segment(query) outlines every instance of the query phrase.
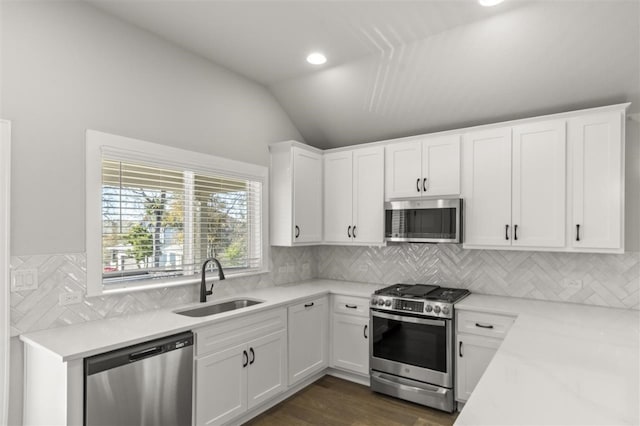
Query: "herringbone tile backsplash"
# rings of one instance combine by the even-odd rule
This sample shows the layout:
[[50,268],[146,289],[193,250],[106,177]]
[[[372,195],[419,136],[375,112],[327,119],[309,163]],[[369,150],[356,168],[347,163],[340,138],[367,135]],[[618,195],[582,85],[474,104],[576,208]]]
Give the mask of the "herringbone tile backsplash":
[[[458,245],[405,244],[379,248],[331,246],[288,248],[272,247],[271,252],[271,273],[216,282],[216,295],[227,296],[257,288],[319,278],[386,284],[399,282],[414,283],[428,283],[467,288],[476,293],[579,303],[624,308],[640,309],[639,295],[640,277],[640,252],[616,255],[470,250],[464,250]],[[84,254],[62,254],[12,257],[11,269],[38,269],[39,284],[37,291],[11,292],[11,334],[16,335],[22,333],[161,308],[171,308],[197,301],[198,285],[135,292],[109,296],[85,298],[81,303],[61,307],[58,302],[60,293],[86,290],[86,259]]]
[[[400,283],[431,283],[452,287],[466,288],[475,293],[578,303],[621,308],[640,309],[639,297],[640,277],[640,253],[634,252],[620,255],[485,250],[463,250],[460,245],[403,244],[377,248],[360,247],[324,246],[316,248],[319,274],[320,278],[387,284]],[[576,288],[576,284],[581,284],[581,288]]]
[[[199,285],[193,285],[133,292],[115,295],[85,298],[81,303],[64,306],[59,305],[59,295],[66,292],[80,291],[84,294],[86,290],[86,256],[82,254],[66,254],[62,255],[42,255],[11,257],[11,270],[28,269],[37,269],[39,285],[36,291],[11,292],[11,335],[111,317],[163,308],[171,308],[197,301],[199,296]],[[273,247],[271,251],[270,273],[238,278],[231,278],[215,284],[214,291],[216,295],[224,297],[256,288],[307,280],[317,276],[315,251],[313,247],[291,248]]]

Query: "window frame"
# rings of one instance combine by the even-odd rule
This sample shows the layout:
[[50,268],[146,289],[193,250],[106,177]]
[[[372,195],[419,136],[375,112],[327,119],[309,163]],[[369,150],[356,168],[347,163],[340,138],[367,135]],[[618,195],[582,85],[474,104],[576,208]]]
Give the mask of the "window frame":
[[179,277],[141,280],[137,280],[111,288],[103,283],[102,251],[102,160],[105,155],[110,159],[132,162],[138,161],[150,165],[171,168],[180,168],[204,174],[222,174],[226,176],[262,182],[261,205],[262,264],[260,268],[234,274],[229,274],[229,278],[267,273],[270,265],[269,225],[269,172],[267,167],[182,149],[94,130],[86,130],[85,170],[86,180],[85,225],[87,289],[87,296],[102,296],[111,294],[195,284],[201,281],[199,274]]

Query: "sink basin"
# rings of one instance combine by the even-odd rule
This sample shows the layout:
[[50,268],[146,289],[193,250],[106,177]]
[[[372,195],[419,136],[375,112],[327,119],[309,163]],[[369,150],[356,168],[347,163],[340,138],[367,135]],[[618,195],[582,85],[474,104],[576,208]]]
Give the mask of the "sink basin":
[[202,317],[212,315],[247,307],[262,303],[262,301],[247,299],[236,299],[225,302],[223,302],[205,306],[192,308],[182,311],[174,312],[177,314],[192,317]]

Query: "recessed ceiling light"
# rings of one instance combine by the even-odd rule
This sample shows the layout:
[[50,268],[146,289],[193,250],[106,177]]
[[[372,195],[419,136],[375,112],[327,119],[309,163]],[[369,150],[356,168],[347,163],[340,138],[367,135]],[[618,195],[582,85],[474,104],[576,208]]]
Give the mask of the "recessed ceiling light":
[[478,0],[479,4],[483,6],[488,7],[495,6],[503,2],[505,0]]
[[327,59],[326,58],[322,53],[315,52],[307,56],[307,62],[314,65],[320,65],[325,63]]

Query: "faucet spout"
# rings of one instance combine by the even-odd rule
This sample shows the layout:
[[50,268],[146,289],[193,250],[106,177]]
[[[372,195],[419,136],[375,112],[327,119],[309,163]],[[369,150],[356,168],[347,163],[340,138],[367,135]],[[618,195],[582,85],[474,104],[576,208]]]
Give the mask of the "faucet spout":
[[210,262],[214,262],[218,270],[219,280],[224,280],[225,278],[224,274],[223,269],[219,261],[215,258],[210,258],[205,260],[202,266],[201,276],[200,295],[200,302],[202,303],[206,302],[206,297],[212,294],[213,290],[213,282],[211,286],[211,290],[206,290],[206,270],[207,266]]

